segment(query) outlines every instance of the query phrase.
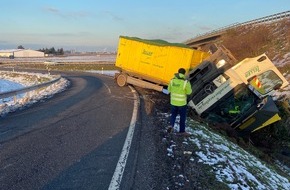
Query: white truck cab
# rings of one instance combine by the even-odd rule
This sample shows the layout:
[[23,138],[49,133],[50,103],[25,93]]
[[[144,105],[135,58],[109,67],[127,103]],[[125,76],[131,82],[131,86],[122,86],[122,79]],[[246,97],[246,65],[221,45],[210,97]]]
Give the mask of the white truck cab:
[[287,81],[265,54],[252,58],[247,58],[230,68],[226,69],[223,67],[218,68],[217,65],[211,62],[204,62],[189,73],[189,80],[192,86],[193,92],[189,97],[188,105],[200,116],[211,122],[225,123],[236,129],[243,134],[251,133],[272,123],[280,119],[277,107],[270,96],[275,90],[283,88],[289,85]]

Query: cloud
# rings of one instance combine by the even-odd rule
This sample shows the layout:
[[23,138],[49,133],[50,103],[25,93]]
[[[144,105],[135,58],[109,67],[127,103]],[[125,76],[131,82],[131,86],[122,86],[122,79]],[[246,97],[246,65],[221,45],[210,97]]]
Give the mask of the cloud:
[[91,14],[85,11],[78,11],[76,12],[71,12],[67,15],[70,17],[75,18],[80,18],[89,17],[90,15]]
[[89,17],[90,15],[90,13],[85,11],[73,11],[65,12],[53,7],[44,7],[43,10],[48,13],[54,15],[64,18],[69,19],[76,19],[80,18]]
[[86,36],[90,36],[93,34],[89,32],[84,31],[86,32],[69,33],[63,32],[65,33],[52,33],[46,34],[47,36],[56,37],[73,37]]
[[51,34],[47,34],[47,36],[56,37],[69,37],[76,36],[76,34],[72,33],[49,33]]
[[112,17],[112,20],[116,21],[120,22],[118,21],[123,21],[123,18],[122,18],[118,16],[117,16],[111,12],[109,11],[105,11],[105,14],[109,16],[111,19]]
[[58,9],[51,7],[45,7],[44,9],[49,12],[56,14],[59,14],[60,11]]
[[62,15],[60,11],[58,9],[51,7],[44,7],[44,9],[43,7],[44,11],[55,15],[59,15],[58,16]]

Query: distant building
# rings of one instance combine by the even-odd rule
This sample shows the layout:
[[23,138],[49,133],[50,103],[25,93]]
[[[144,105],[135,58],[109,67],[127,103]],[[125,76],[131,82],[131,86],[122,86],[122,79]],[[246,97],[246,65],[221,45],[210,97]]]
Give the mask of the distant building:
[[34,50],[26,49],[11,49],[9,50],[0,50],[0,57],[16,58],[31,57],[44,57],[44,52]]

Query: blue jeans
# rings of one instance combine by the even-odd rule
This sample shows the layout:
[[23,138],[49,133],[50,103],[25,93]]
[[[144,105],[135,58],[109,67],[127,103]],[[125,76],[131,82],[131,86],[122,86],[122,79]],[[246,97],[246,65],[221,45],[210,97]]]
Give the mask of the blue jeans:
[[180,123],[179,121],[180,128],[179,132],[185,132],[185,127],[186,115],[186,111],[187,107],[186,105],[184,106],[175,106],[171,105],[171,113],[170,124],[173,128],[174,126],[174,125],[176,118],[179,113],[180,117]]

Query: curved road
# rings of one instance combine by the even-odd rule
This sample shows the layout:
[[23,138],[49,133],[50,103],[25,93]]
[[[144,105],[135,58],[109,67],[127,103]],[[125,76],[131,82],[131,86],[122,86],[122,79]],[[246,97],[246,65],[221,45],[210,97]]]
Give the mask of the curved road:
[[117,86],[112,78],[103,76],[85,73],[66,73],[66,77],[71,83],[70,87],[65,91],[56,95],[51,98],[39,103],[33,104],[31,107],[9,114],[5,117],[0,119],[0,190],[13,189],[104,189],[108,189],[110,183],[123,147],[133,112],[134,98],[133,94],[129,88],[121,88]]

